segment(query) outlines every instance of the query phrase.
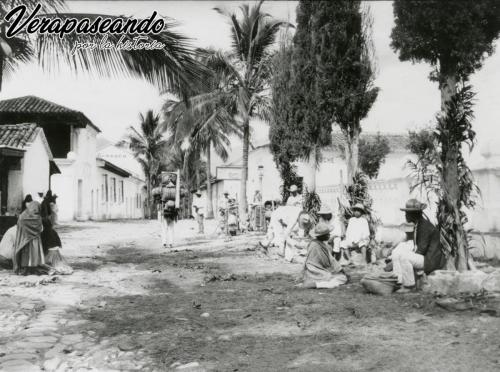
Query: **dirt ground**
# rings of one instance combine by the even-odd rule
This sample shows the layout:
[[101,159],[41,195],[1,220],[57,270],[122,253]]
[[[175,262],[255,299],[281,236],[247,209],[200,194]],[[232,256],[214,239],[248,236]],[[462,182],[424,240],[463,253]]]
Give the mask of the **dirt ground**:
[[156,221],[119,221],[100,223],[75,223],[58,228],[65,247],[63,252],[75,270],[74,274],[55,278],[19,277],[5,271],[0,273],[0,371],[203,371],[500,371],[500,318],[477,311],[449,312],[437,306],[433,296],[420,293],[382,297],[366,294],[359,283],[360,275],[354,275],[352,283],[333,290],[310,290],[293,287],[302,266],[270,258],[257,249],[258,235],[237,237],[232,241],[196,236],[193,221],[181,221],[176,230],[181,243],[172,252],[161,248]]

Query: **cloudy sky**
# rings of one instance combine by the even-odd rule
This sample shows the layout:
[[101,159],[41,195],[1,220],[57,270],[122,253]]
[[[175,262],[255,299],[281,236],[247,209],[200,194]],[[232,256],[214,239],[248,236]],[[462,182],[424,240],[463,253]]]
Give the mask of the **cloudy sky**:
[[[6,82],[0,94],[1,99],[33,94],[84,112],[103,132],[110,140],[118,140],[128,126],[137,124],[138,113],[151,109],[159,109],[163,100],[156,89],[145,82],[129,79],[97,80],[85,75],[74,76],[64,71],[54,76],[47,75],[34,64],[20,67],[15,75]],[[365,131],[404,132],[411,128],[424,126],[431,122],[439,108],[439,94],[437,85],[427,80],[431,68],[425,64],[401,63],[390,47],[390,33],[393,26],[392,5],[390,1],[368,2],[374,18],[374,42],[376,50],[378,73],[376,83],[381,89],[378,99],[369,115],[362,124]],[[216,6],[235,9],[242,1],[67,1],[69,9],[77,12],[100,13],[141,17],[149,16],[154,9],[162,15],[172,17],[182,24],[177,30],[192,38],[195,46],[225,49],[229,48],[229,27],[221,16],[212,9]],[[471,80],[477,94],[475,129],[478,133],[479,147],[500,133],[497,128],[500,115],[500,101],[497,90],[500,85],[500,53],[497,52]],[[295,22],[295,10],[297,3],[293,1],[269,1],[264,4],[264,10],[278,18]],[[267,126],[256,125],[254,133],[258,143],[267,137]]]

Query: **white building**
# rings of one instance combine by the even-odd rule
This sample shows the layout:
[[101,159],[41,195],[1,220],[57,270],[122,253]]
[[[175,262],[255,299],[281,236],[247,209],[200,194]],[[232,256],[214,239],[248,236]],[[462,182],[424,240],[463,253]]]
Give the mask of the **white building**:
[[[391,151],[386,157],[380,169],[378,179],[369,181],[369,190],[374,202],[373,207],[377,215],[385,225],[394,225],[402,223],[404,216],[399,210],[411,196],[428,202],[430,209],[426,211],[430,218],[434,219],[434,203],[426,200],[426,195],[418,190],[410,192],[412,181],[407,164],[408,160],[416,158],[406,148],[407,136],[403,134],[381,134],[388,139]],[[500,199],[497,194],[500,185],[500,144],[490,144],[483,152],[481,161],[470,164],[476,182],[481,190],[482,198],[478,202],[477,208],[469,213],[470,227],[482,232],[498,232],[500,228]],[[316,189],[323,203],[331,207],[334,211],[338,209],[338,199],[341,198],[346,181],[347,167],[340,150],[343,140],[340,132],[336,131],[332,135],[332,145],[324,148],[322,152],[322,161],[319,168],[315,173]],[[281,179],[268,144],[261,144],[249,152],[247,195],[250,204],[255,191],[262,189],[263,201],[281,199]],[[231,197],[237,198],[240,191],[241,160],[237,160],[217,167],[213,194],[213,203],[216,208],[225,190],[229,191]],[[311,167],[306,162],[296,162],[297,172],[306,183],[311,175]],[[374,137],[375,133],[363,133],[362,137]]]
[[144,177],[141,167],[129,152],[112,144],[104,138],[98,138],[98,151],[97,156],[98,178],[98,187],[95,191],[95,202],[92,215],[94,219],[140,218],[144,218],[144,210],[143,206],[145,195],[144,189],[145,185]]
[[[141,187],[142,179],[131,172],[109,164],[113,163],[106,159],[97,160],[97,136],[100,131],[83,113],[34,96],[27,96],[0,101],[0,126],[14,123],[33,122],[42,128],[53,156],[56,167],[60,170],[60,174],[54,174],[44,188],[36,191],[45,193],[49,188],[58,196],[59,217],[61,221],[77,219],[84,220],[95,218],[138,218],[142,216],[133,200]],[[117,175],[118,188],[121,180],[124,184],[123,208],[116,203],[106,204],[102,197],[102,186],[103,172],[104,168],[113,169],[120,169],[121,175]],[[37,168],[29,172],[37,175]]]
[[53,163],[52,154],[42,129],[35,124],[0,125],[0,202],[2,215],[16,215],[20,213],[23,199],[29,193],[34,199],[38,193],[50,189],[50,175],[58,170]]

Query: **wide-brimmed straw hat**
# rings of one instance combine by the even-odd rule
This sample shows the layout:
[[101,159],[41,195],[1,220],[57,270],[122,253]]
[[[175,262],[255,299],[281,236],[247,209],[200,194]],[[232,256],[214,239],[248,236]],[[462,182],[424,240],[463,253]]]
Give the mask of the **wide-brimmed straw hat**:
[[175,202],[173,200],[169,200],[166,202],[166,206],[169,207],[173,207],[175,206]]
[[354,210],[358,210],[364,213],[366,212],[364,205],[361,203],[356,203],[352,208],[353,212]]
[[330,229],[328,225],[320,222],[321,223],[318,223],[311,234],[314,238],[324,236],[330,233]]
[[400,208],[401,211],[418,212],[420,212],[424,210],[427,206],[427,204],[423,203],[422,203],[416,199],[409,199],[406,203],[405,208]]
[[291,185],[289,189],[290,192],[294,192],[298,191],[298,187],[295,185]]
[[201,190],[198,190],[194,193],[197,195],[201,195],[201,193],[202,195]]
[[415,224],[410,222],[411,223],[404,223],[400,225],[400,228],[403,232],[408,233],[414,232],[415,226]]

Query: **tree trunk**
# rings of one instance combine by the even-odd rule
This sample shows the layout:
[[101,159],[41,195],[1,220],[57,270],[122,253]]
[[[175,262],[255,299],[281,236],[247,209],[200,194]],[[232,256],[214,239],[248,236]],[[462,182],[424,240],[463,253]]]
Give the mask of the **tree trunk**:
[[356,125],[351,134],[345,134],[346,141],[346,145],[345,150],[346,154],[347,176],[346,185],[352,185],[354,176],[358,170],[359,156],[359,140],[360,132],[359,125]]
[[[445,162],[443,169],[443,184],[445,192],[444,194],[445,202],[448,207],[448,213],[452,213],[455,227],[455,241],[457,245],[456,250],[457,256],[448,258],[453,261],[453,265],[446,266],[453,266],[460,271],[466,271],[469,267],[468,263],[469,259],[467,239],[465,230],[461,220],[459,205],[460,191],[459,182],[458,159],[461,148],[461,143],[451,143],[446,147]],[[457,81],[455,77],[449,76],[440,84],[441,96],[441,108],[444,115],[447,115],[447,104],[456,92],[457,88]]]
[[240,218],[246,216],[247,208],[247,191],[248,169],[249,143],[250,131],[249,118],[250,117],[246,116],[243,123],[243,147],[242,166],[241,179],[239,201],[239,212]]
[[207,182],[206,180],[207,190],[207,219],[213,219],[214,215],[212,197],[211,175],[211,141],[209,140],[206,157],[207,157],[206,164]]
[[151,213],[151,176],[149,175],[147,176],[146,185],[147,194],[146,196],[147,200],[146,201],[146,208],[147,218],[150,219],[151,219],[152,214]]

